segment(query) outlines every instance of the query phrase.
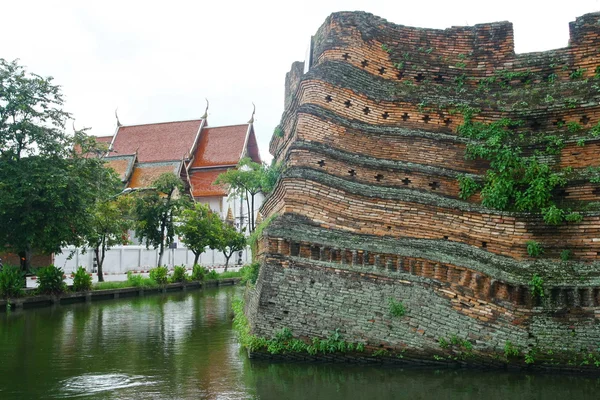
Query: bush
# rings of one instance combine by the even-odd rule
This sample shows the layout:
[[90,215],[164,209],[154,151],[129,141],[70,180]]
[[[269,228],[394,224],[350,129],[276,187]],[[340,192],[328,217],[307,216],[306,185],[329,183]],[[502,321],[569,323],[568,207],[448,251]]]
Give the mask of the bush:
[[570,260],[572,256],[572,252],[570,250],[566,249],[564,250],[562,250],[560,254],[560,257],[562,261],[566,261]]
[[7,298],[8,297],[20,297],[23,293],[23,288],[25,285],[25,279],[23,274],[19,267],[13,266],[4,266],[2,270],[0,270],[0,296]]
[[214,270],[210,270],[206,276],[206,278],[210,280],[214,280],[219,278],[219,275],[216,270],[212,269]]
[[151,278],[146,278],[141,275],[135,274],[128,270],[127,275],[127,283],[126,287],[156,287],[157,283]]
[[150,278],[158,284],[160,285],[167,284],[168,280],[168,272],[167,267],[161,266],[149,270],[149,274]]
[[390,314],[395,317],[400,317],[404,316],[406,311],[404,306],[403,303],[392,298],[389,298],[388,301]]
[[64,273],[62,268],[58,268],[53,265],[49,265],[51,266],[39,268],[37,271],[38,283],[38,293],[47,294],[58,294],[64,292],[66,289],[66,285],[64,282]]
[[73,290],[77,292],[82,291],[87,291],[91,290],[92,284],[92,278],[81,265],[77,270],[74,276],[73,281]]
[[539,257],[543,252],[543,248],[542,248],[540,243],[532,240],[526,242],[528,255],[532,257]]
[[193,268],[192,272],[191,279],[195,281],[204,281],[205,278],[208,273],[208,269],[200,265],[196,264]]
[[260,269],[260,262],[255,262],[251,264],[240,269],[240,271],[242,274],[242,278],[241,283],[249,282],[253,285],[256,283]]
[[186,282],[187,280],[186,270],[184,266],[176,266],[175,265],[173,274],[171,278],[171,282]]

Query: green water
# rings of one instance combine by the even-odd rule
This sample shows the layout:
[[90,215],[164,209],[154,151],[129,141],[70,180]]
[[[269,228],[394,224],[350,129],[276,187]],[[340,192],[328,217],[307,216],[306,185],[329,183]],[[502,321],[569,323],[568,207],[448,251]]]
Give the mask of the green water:
[[240,349],[231,328],[230,304],[233,298],[241,293],[239,288],[232,287],[191,292],[33,310],[0,314],[0,400],[63,398],[102,399],[329,399],[333,400],[364,399],[600,399],[600,379],[587,377],[459,370],[404,369],[367,366],[290,364],[250,361]]

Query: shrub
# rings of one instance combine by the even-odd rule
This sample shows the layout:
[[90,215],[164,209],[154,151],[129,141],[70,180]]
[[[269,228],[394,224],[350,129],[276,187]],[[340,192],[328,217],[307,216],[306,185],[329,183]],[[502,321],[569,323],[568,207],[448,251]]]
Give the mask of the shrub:
[[532,257],[539,257],[543,252],[543,248],[542,248],[540,243],[532,240],[526,242],[528,255]]
[[167,284],[168,280],[168,272],[167,267],[161,266],[149,270],[149,274],[150,278],[158,284],[160,285]]
[[73,281],[73,290],[77,292],[82,291],[87,291],[91,290],[92,284],[92,278],[81,265],[77,270],[74,276]]
[[260,262],[253,262],[253,263],[240,269],[240,271],[242,274],[242,278],[241,282],[244,283],[249,282],[253,285],[256,284],[256,283],[260,269]]
[[37,271],[38,283],[38,292],[44,294],[58,294],[64,292],[66,289],[66,285],[64,282],[64,273],[62,268],[58,268],[53,265],[49,265],[51,266],[39,268]]
[[134,274],[130,271],[128,272],[127,273],[127,287],[153,287],[157,286],[157,283],[151,278],[146,278],[141,275],[135,274]]
[[562,250],[560,254],[560,257],[562,261],[567,261],[572,258],[572,253],[570,250],[566,249],[564,250]]
[[184,266],[175,266],[174,269],[173,274],[171,278],[171,282],[185,282],[187,281],[186,270]]
[[544,297],[543,279],[538,275],[534,274],[529,282],[529,285],[532,297],[540,297],[538,298]]
[[25,285],[25,281],[24,276],[20,268],[15,266],[4,266],[2,270],[0,270],[0,296],[5,297],[20,297],[23,293],[23,288]]
[[206,276],[207,279],[211,280],[218,279],[219,275],[216,270],[212,269],[214,270],[210,270]]
[[404,306],[403,303],[392,298],[389,298],[388,303],[389,301],[389,310],[391,315],[395,317],[403,317],[406,311]]
[[192,272],[191,279],[195,281],[204,281],[205,278],[208,273],[208,269],[200,265],[196,264],[193,268]]

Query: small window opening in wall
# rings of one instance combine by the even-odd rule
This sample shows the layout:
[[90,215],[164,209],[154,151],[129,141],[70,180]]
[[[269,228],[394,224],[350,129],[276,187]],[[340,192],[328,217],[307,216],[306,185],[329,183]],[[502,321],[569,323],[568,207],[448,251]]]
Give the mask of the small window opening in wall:
[[444,241],[445,240],[448,240],[450,238],[447,236],[443,236]]
[[397,75],[397,79],[399,80],[403,79],[404,75],[404,73],[402,72],[398,72]]
[[387,226],[387,230],[391,230],[393,228],[391,226]]
[[377,174],[375,177],[375,178],[379,183],[383,178],[384,176],[381,174]]
[[443,122],[446,126],[448,126],[452,123],[452,119],[451,119],[448,117],[444,119]]
[[319,162],[318,160],[318,164],[320,167],[324,167],[326,163],[325,160],[320,160]]
[[429,115],[424,115],[422,118],[422,120],[426,123],[428,123],[431,119]]
[[326,102],[328,102],[328,103],[332,101],[332,97],[330,95],[326,95],[325,98]]
[[369,107],[365,107],[363,110],[364,114],[367,115],[370,113],[370,109]]
[[434,182],[429,183],[429,187],[430,186],[432,190],[436,190],[436,189],[440,188],[440,184],[438,182],[434,181]]
[[380,75],[384,75],[386,70],[386,68],[384,67],[382,67],[378,70]]
[[288,310],[284,310],[283,313],[283,314],[288,315],[289,313],[289,311]]
[[365,68],[368,66],[368,62],[367,60],[363,60],[361,63],[361,65],[364,69]]
[[558,118],[557,120],[553,122],[553,125],[556,126],[561,126],[565,124],[565,120],[562,118]]
[[402,120],[406,122],[409,118],[410,120],[410,118],[409,114],[405,112],[401,117]]
[[346,100],[344,103],[344,105],[347,107],[345,108],[349,108],[353,105],[352,104],[350,100]]
[[344,53],[342,57],[347,61],[347,60],[351,58],[352,57],[348,54],[350,53]]
[[551,79],[551,77],[555,74],[551,73],[546,74],[543,78],[544,83],[545,82],[549,82]]
[[530,126],[532,130],[537,131],[541,128],[542,125],[541,125],[540,121],[536,120],[533,120]]
[[418,73],[415,77],[415,81],[420,83],[421,82],[425,79],[424,75],[422,73]]
[[351,170],[348,170],[349,175],[353,177],[357,175],[356,171],[353,169],[349,169]]
[[444,81],[443,75],[439,74],[435,77],[437,78],[434,78],[434,82],[438,83],[439,84],[443,83]]
[[387,111],[383,113],[382,116],[383,119],[387,119],[389,117],[389,113]]
[[560,197],[567,197],[568,193],[567,190],[563,189],[561,189],[557,191],[557,196]]
[[585,115],[580,118],[580,122],[581,124],[586,125],[590,122],[590,118],[586,115]]
[[406,178],[402,180],[402,183],[405,185],[409,185],[412,181],[407,177]]
[[481,243],[481,247],[483,248],[487,248],[487,242],[483,241]]
[[592,191],[592,194],[600,196],[600,187],[598,187],[596,188]]

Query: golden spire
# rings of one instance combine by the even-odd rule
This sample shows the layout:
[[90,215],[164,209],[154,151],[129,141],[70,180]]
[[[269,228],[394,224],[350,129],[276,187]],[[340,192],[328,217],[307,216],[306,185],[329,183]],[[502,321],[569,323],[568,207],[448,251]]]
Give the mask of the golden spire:
[[229,224],[233,224],[234,222],[233,212],[232,211],[231,206],[229,206],[226,218],[226,222]]

